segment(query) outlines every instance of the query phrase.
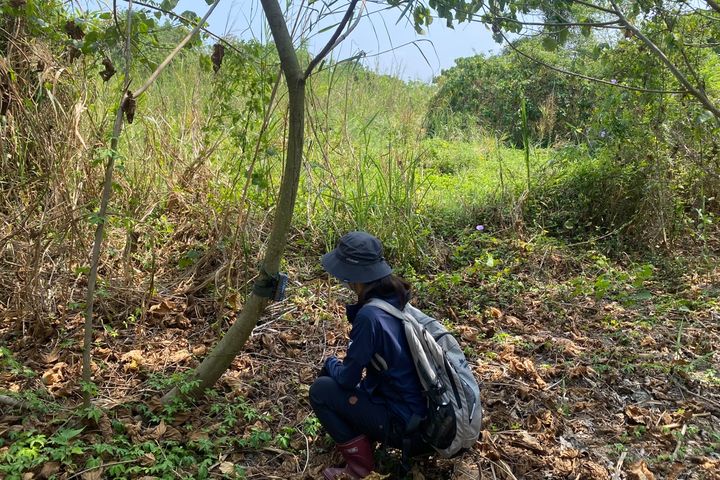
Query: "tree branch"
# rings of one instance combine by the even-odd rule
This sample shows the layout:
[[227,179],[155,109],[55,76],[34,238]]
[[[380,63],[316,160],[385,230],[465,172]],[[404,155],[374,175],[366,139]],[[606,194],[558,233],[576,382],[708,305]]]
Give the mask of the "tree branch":
[[720,13],[720,4],[713,0],[705,0],[708,5],[714,10],[719,13]]
[[192,37],[198,33],[201,27],[212,13],[220,0],[215,0],[204,16],[193,29],[175,48],[155,70],[142,87],[135,92],[134,96],[136,99],[142,95],[152,84],[178,53],[192,38]]
[[583,1],[584,0],[571,0],[575,3],[600,11],[614,15],[616,15],[616,12],[610,9],[596,5],[592,3]]
[[[531,22],[515,19],[508,17],[496,16],[492,18],[498,20],[526,26],[535,26],[558,27],[587,27],[610,28],[619,28],[614,26],[620,24],[619,20],[616,20],[604,22]],[[473,19],[472,22],[485,23],[480,19]]]
[[511,42],[507,38],[504,33],[501,32],[503,39],[513,51],[526,58],[551,70],[567,75],[583,79],[589,81],[623,89],[645,93],[662,94],[689,94],[684,90],[669,90],[649,89],[616,83],[606,80],[582,74],[549,64],[526,53],[519,49]]
[[[164,9],[160,7],[140,1],[132,0],[133,3],[164,14],[175,19],[183,21],[190,25],[193,24],[193,21],[181,15],[169,10]],[[200,30],[206,34],[214,38],[219,42],[238,53],[243,54],[243,52],[230,42],[201,25]],[[121,1],[129,2],[130,0],[123,0]]]
[[348,8],[339,25],[325,46],[310,62],[306,70],[305,71],[304,78],[308,78],[314,69],[330,52],[337,44],[342,32],[352,17],[355,7],[359,0],[351,0]]
[[720,108],[713,104],[703,91],[692,84],[688,79],[654,42],[642,33],[639,29],[629,22],[619,8],[615,0],[610,0],[615,12],[621,23],[646,45],[666,66],[680,83],[687,89],[688,93],[695,97],[703,106],[715,116],[716,121],[720,123]]

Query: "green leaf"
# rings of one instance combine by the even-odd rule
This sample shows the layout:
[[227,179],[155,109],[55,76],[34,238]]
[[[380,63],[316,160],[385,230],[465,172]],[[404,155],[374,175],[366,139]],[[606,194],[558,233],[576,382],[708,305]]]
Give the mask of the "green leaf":
[[495,260],[492,254],[488,253],[487,255],[486,262],[485,261],[486,265],[487,266],[491,268],[495,266]]
[[161,4],[160,5],[161,8],[165,10],[172,10],[176,7],[179,2],[179,0],[163,0]]
[[542,41],[542,45],[545,50],[551,51],[556,49],[558,45],[558,43],[553,37],[549,36],[545,36]]

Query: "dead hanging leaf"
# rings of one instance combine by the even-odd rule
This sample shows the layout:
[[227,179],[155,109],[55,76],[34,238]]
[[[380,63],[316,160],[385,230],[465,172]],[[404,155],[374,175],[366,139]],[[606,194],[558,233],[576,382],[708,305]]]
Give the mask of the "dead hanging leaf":
[[644,460],[640,460],[634,464],[629,467],[628,474],[628,480],[655,480],[655,476],[649,469]]
[[216,43],[213,48],[213,53],[211,57],[212,62],[213,66],[213,70],[216,74],[218,72],[221,66],[225,53],[225,46],[219,43]]
[[42,479],[47,479],[56,474],[60,471],[60,462],[46,462],[38,474],[38,477]]
[[129,124],[132,124],[133,122],[136,110],[136,99],[134,98],[132,93],[128,91],[124,100],[122,104],[122,109],[126,116],[126,119]]
[[84,38],[85,34],[80,26],[76,24],[72,19],[66,22],[64,29],[67,35],[74,40],[81,40]]
[[81,474],[80,478],[83,480],[101,480],[103,477],[104,469],[101,465],[100,467],[88,471]]
[[138,370],[143,363],[143,358],[141,350],[132,350],[122,355],[121,360],[124,364],[125,371],[133,371]]
[[116,71],[113,64],[109,58],[105,57],[102,62],[103,67],[104,65],[104,70],[99,73],[104,82],[108,81],[115,75]]
[[647,425],[650,420],[651,414],[648,410],[638,406],[634,405],[629,405],[625,410],[625,414],[631,422],[636,424]]

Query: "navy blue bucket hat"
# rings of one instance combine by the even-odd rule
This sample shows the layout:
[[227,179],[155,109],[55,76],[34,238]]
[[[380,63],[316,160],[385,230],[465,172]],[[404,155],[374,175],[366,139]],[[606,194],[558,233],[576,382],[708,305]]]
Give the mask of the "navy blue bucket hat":
[[329,273],[342,281],[353,283],[369,283],[392,274],[392,270],[383,257],[383,248],[381,242],[375,237],[365,232],[355,231],[344,235],[338,242],[336,248],[322,257],[321,262],[324,269]]

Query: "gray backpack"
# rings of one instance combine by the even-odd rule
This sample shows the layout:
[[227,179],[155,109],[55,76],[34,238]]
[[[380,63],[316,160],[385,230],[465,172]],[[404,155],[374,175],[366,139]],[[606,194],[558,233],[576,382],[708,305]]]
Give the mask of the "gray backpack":
[[[458,342],[439,321],[426,315],[409,304],[401,311],[392,305],[378,298],[373,298],[366,305],[374,306],[401,320],[424,393],[428,403],[428,416],[421,428],[422,438],[442,456],[448,459],[464,449],[471,448],[477,441],[480,433],[482,418],[482,411],[478,384]],[[382,358],[372,360],[383,365]]]

